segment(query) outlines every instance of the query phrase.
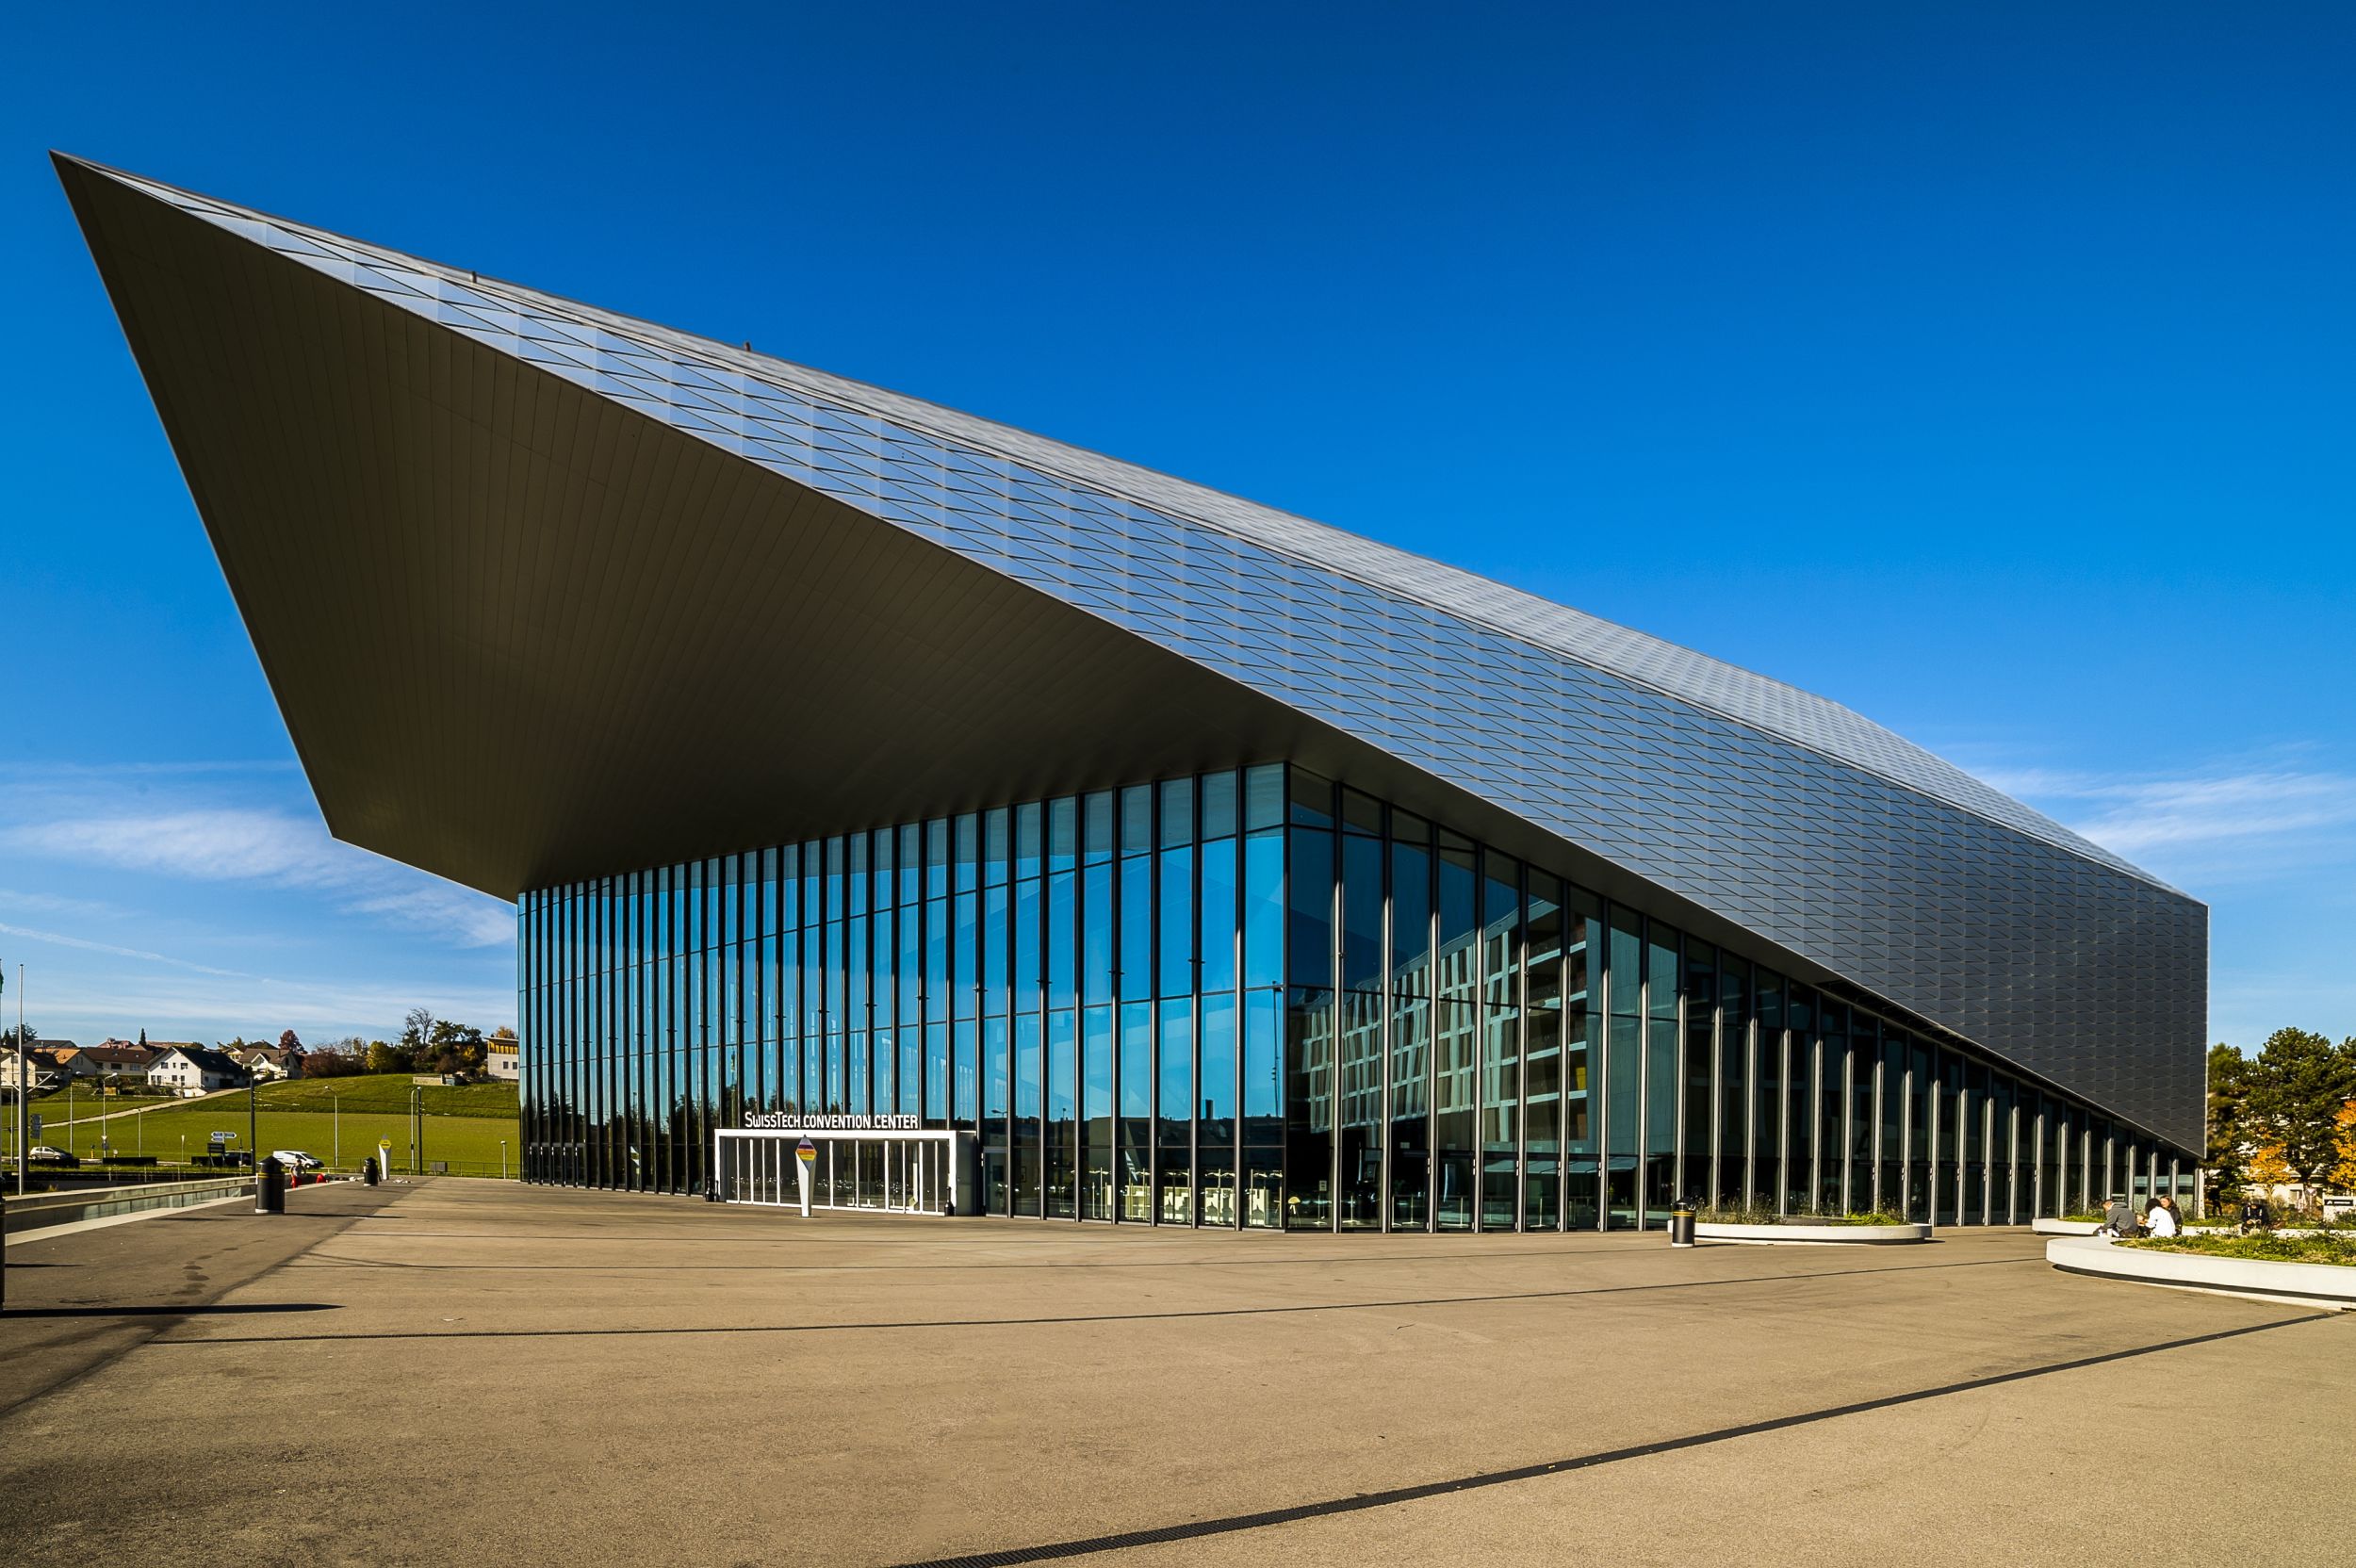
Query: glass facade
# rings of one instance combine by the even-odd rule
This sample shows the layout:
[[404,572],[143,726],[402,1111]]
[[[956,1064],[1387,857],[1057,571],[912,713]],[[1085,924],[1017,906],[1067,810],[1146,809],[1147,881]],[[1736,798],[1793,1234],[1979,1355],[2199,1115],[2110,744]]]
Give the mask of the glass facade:
[[759,1113],[899,1116],[977,1133],[988,1211],[1043,1218],[1318,1231],[1504,1231],[1657,1227],[1679,1196],[1791,1212],[1886,1210],[1943,1223],[2014,1223],[2174,1184],[2192,1159],[1847,996],[1836,997],[1463,835],[1301,768],[1271,763],[901,824],[531,892],[518,905],[527,1177],[546,1183],[675,1192],[705,1189],[715,1134]]

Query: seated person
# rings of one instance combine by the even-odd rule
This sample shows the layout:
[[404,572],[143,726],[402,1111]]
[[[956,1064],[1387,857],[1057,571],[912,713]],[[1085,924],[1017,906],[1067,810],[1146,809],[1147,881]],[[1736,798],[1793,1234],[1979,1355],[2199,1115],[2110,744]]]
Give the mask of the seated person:
[[2102,1233],[2121,1237],[2134,1235],[2139,1228],[2133,1211],[2123,1195],[2114,1195],[2105,1210]]
[[2164,1200],[2154,1204],[2145,1218],[2149,1235],[2156,1237],[2171,1237],[2179,1234],[2179,1226],[2174,1212],[2168,1202]]

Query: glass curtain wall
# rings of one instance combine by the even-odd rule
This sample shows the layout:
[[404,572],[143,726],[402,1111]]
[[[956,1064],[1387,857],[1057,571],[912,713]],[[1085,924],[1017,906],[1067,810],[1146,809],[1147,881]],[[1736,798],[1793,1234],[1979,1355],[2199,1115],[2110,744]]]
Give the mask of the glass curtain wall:
[[705,1190],[713,1133],[755,1114],[898,1117],[977,1133],[990,1211],[1045,1219],[1351,1231],[1579,1230],[1661,1225],[1677,1197],[1808,1212],[1893,1210],[1939,1223],[2009,1223],[2190,1183],[2193,1159],[1851,997],[1838,997],[1334,780],[1274,763],[1021,803],[534,890],[518,901],[518,976],[527,1178],[547,1183],[681,1193]]

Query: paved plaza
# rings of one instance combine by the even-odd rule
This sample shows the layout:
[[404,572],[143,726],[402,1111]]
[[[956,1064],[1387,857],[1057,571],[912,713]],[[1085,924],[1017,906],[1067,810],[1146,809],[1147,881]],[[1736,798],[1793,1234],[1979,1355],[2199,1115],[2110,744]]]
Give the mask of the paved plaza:
[[229,1206],[12,1245],[0,1333],[0,1534],[12,1562],[646,1563],[805,1563],[1109,1561],[1142,1563],[1921,1563],[2346,1562],[2356,1509],[2345,1483],[2356,1380],[2356,1317],[2058,1275],[2025,1231],[1960,1232],[1901,1249],[1666,1247],[1658,1236],[1296,1236],[1204,1234],[1040,1222],[790,1216],[655,1198],[445,1180],[405,1187],[300,1189],[283,1219]]

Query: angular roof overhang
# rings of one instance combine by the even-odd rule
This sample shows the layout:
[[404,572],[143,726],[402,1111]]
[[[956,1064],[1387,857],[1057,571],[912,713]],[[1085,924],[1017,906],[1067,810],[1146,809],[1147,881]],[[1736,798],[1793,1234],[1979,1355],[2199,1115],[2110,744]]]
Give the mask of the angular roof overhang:
[[[2206,910],[1836,707],[1704,660],[1600,637],[1583,618],[1326,537],[1214,497],[1162,531],[1114,487],[1069,491],[1075,509],[1109,497],[1113,512],[1035,527],[1040,485],[946,529],[909,516],[860,466],[912,445],[875,392],[828,407],[855,433],[824,475],[750,436],[812,372],[753,376],[722,349],[614,318],[384,253],[60,156],[58,168],[329,826],[339,838],[495,895],[1005,802],[1279,758],[1338,776],[1656,913],[1702,939],[1985,1050],[2197,1142]],[[1140,577],[1109,576],[1079,558],[1085,535],[1133,527]],[[550,344],[495,324],[509,306],[587,351],[541,368]],[[1156,571],[1186,591],[1154,603],[1130,597]],[[1111,463],[1036,442],[1042,467]],[[663,400],[695,384],[712,418]],[[981,453],[1029,440],[992,426]],[[1500,625],[1521,641],[1470,651]]]
[[505,899],[541,886],[1051,793],[1282,758],[1335,775],[1750,948],[1825,983],[1838,977],[1459,788],[1200,664],[892,524],[189,216],[90,166],[60,158],[59,171],[329,827],[335,837]]

